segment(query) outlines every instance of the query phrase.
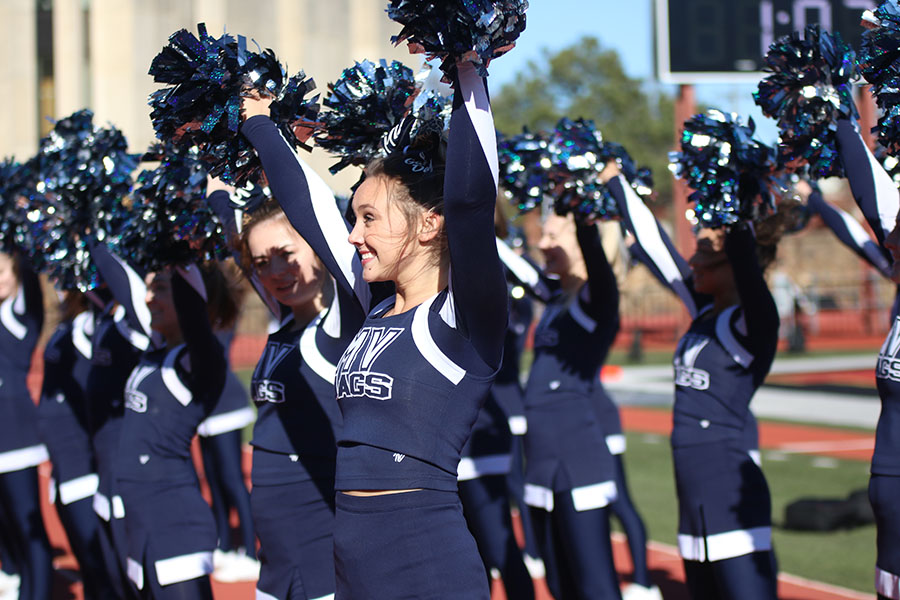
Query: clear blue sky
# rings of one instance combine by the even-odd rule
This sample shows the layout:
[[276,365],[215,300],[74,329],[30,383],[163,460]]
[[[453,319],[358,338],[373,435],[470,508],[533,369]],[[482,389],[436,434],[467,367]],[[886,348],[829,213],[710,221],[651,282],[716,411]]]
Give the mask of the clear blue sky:
[[[653,35],[652,0],[529,0],[526,31],[521,36],[514,50],[493,62],[490,68],[492,89],[498,90],[502,84],[514,81],[516,75],[526,69],[529,59],[540,60],[543,49],[558,50],[570,45],[583,36],[592,35],[598,38],[604,47],[616,49],[622,58],[627,74],[650,81],[655,80],[653,52]],[[750,95],[756,86],[745,84],[703,84],[695,86],[699,101],[718,108],[754,118],[760,139],[770,144],[776,142],[777,134],[774,124],[760,113]],[[675,93],[675,86],[665,86],[670,92]]]

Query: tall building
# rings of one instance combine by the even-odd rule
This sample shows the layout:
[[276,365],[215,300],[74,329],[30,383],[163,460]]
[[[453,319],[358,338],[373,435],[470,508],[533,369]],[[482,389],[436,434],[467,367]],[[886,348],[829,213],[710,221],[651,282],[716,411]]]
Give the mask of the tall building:
[[[26,159],[36,151],[38,140],[51,126],[47,118],[60,118],[86,106],[94,110],[96,124],[113,123],[125,133],[134,152],[143,151],[154,139],[146,97],[158,87],[147,73],[152,60],[173,32],[183,27],[196,33],[196,23],[205,22],[211,35],[226,31],[253,39],[263,48],[272,48],[291,74],[302,69],[317,82],[317,91],[324,96],[327,85],[355,60],[384,58],[401,60],[414,68],[421,62],[403,47],[393,48],[389,38],[400,29],[385,16],[386,0],[5,0],[0,3],[0,22],[5,30],[0,46],[5,52],[0,67],[0,86],[4,99],[4,110],[0,112],[0,155]],[[315,150],[309,161],[327,179],[327,167],[335,161],[320,149]],[[330,182],[337,192],[346,192],[359,173],[345,173]]]

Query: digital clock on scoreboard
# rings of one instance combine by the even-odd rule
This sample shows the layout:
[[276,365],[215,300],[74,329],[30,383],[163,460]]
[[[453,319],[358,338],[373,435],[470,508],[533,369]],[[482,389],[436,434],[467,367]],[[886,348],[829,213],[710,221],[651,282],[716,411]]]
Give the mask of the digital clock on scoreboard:
[[876,0],[656,0],[656,39],[657,69],[660,80],[670,83],[690,83],[758,80],[763,66],[763,58],[770,44],[780,37],[804,29],[806,25],[817,23],[827,30],[839,32],[846,42],[857,48],[863,31],[860,22],[863,11],[876,7]]

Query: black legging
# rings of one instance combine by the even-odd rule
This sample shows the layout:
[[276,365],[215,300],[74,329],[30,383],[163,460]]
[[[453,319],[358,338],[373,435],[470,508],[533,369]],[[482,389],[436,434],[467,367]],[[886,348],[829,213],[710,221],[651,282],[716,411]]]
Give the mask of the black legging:
[[683,560],[687,586],[692,598],[696,600],[775,600],[777,596],[777,567],[774,551],[761,551],[728,559],[710,562]]
[[523,437],[519,435],[512,435],[512,460],[510,472],[506,477],[508,493],[518,508],[524,537],[524,553],[532,558],[540,558],[540,553],[535,534],[530,511],[524,500],[524,489],[525,483]]
[[236,430],[210,437],[200,436],[200,441],[204,467],[212,498],[212,509],[217,529],[219,550],[232,551],[231,529],[229,519],[230,508],[234,507],[238,513],[241,543],[250,557],[256,558],[256,542],[251,512],[249,492],[245,484],[242,463],[241,430]]
[[614,567],[610,537],[608,507],[582,511],[575,510],[571,491],[554,492],[554,505],[552,513],[538,508],[532,508],[532,514],[538,539],[546,569],[548,587],[556,600],[591,600],[596,599],[613,600],[621,598],[617,575]]
[[93,600],[119,599],[122,595],[121,586],[117,589],[111,581],[112,577],[104,561],[104,553],[101,542],[100,520],[93,508],[93,498],[90,497],[65,505],[57,498],[56,508],[73,552],[78,562],[86,598]]
[[630,497],[625,476],[624,466],[621,454],[613,454],[614,460],[618,497],[609,507],[612,514],[619,520],[626,536],[633,564],[633,578],[635,583],[649,588],[652,584],[647,563],[647,554],[646,550],[647,536],[645,526]]
[[51,596],[53,572],[51,552],[44,525],[40,507],[37,466],[16,471],[0,474],[0,517],[3,529],[8,535],[9,550],[21,580],[19,595],[20,600],[50,600]]
[[488,475],[474,479],[458,482],[459,494],[467,524],[476,542],[487,573],[493,568],[499,569],[508,598],[528,600],[534,598],[533,582],[523,560],[522,553],[518,546],[513,531],[505,475]]

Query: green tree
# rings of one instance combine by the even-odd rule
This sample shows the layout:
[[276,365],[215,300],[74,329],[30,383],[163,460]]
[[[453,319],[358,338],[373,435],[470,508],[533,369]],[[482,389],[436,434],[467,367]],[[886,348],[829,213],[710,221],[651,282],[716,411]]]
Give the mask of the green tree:
[[543,59],[529,62],[525,70],[519,73],[514,82],[504,85],[491,101],[497,128],[506,135],[518,134],[524,125],[534,131],[552,129],[561,117],[592,119],[601,131],[605,140],[622,144],[638,164],[652,169],[658,202],[668,204],[671,199],[672,177],[667,168],[667,153],[672,149],[674,99],[664,93],[648,91],[641,79],[631,78],[625,73],[618,52],[604,48],[595,37],[586,37],[554,54],[545,50]]

